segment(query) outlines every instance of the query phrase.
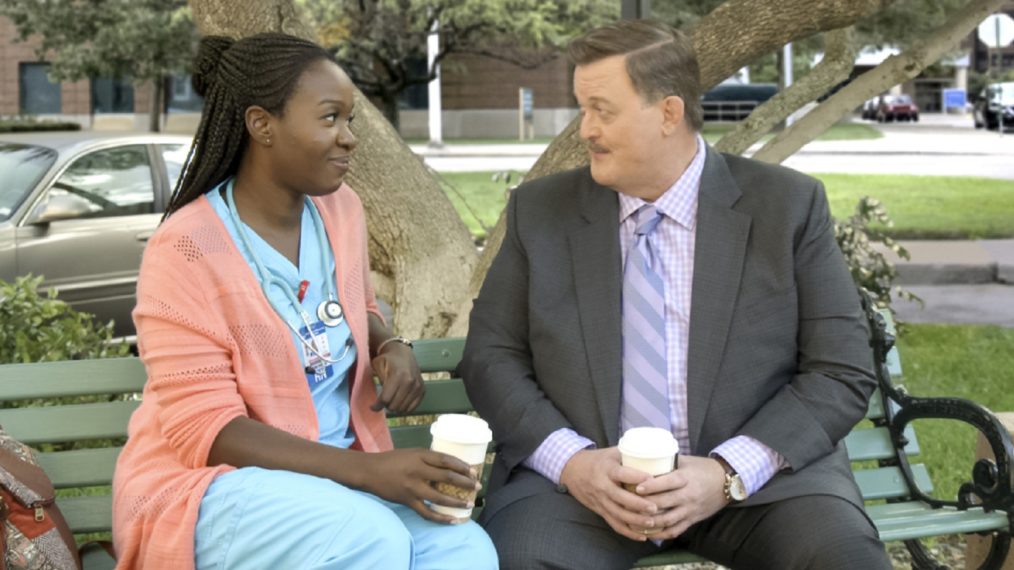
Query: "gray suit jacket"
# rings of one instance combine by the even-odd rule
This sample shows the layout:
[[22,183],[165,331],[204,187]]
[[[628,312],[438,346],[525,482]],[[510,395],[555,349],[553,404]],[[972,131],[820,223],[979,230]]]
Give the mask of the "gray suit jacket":
[[[862,505],[841,440],[865,414],[868,399],[875,387],[867,329],[856,290],[836,241],[821,182],[788,169],[709,150],[701,179],[690,321],[687,391],[691,449],[681,451],[704,456],[723,441],[743,433],[779,452],[790,464],[744,504],[755,505],[806,494],[832,494]],[[566,426],[604,447],[617,445],[621,391],[621,260],[618,237],[618,198],[616,192],[595,183],[587,167],[545,177],[519,187],[509,200],[507,235],[476,300],[460,372],[478,413],[489,421],[500,448],[492,471],[486,518],[514,500],[555,489],[544,477],[533,477],[521,464],[551,432]]]

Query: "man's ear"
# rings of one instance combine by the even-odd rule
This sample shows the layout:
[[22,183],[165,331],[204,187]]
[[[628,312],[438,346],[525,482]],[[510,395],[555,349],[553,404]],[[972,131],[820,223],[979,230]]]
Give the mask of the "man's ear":
[[663,117],[662,129],[665,135],[669,135],[675,132],[676,128],[684,122],[685,112],[685,105],[683,99],[678,96],[672,95],[666,97],[661,101]]
[[272,142],[273,115],[261,106],[253,105],[246,109],[244,117],[246,129],[253,142],[266,146],[271,146]]

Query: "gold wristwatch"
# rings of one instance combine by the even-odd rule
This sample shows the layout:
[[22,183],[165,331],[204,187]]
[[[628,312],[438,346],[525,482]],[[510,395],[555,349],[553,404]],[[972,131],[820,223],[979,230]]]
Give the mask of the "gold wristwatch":
[[744,501],[748,496],[746,488],[739,474],[721,457],[715,454],[714,458],[718,461],[725,471],[724,494],[726,500],[731,503],[738,503]]

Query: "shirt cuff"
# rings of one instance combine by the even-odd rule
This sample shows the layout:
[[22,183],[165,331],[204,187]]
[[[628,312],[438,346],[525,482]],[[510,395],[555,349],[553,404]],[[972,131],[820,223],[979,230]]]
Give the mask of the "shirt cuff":
[[721,444],[711,451],[710,456],[718,455],[728,463],[742,479],[748,495],[752,495],[759,490],[780,470],[787,467],[787,463],[781,455],[764,444],[749,436],[741,435],[733,438]]
[[556,485],[560,485],[560,478],[563,468],[573,455],[582,450],[596,447],[594,442],[578,434],[570,428],[560,428],[549,435],[530,456],[523,461],[524,465],[550,480]]

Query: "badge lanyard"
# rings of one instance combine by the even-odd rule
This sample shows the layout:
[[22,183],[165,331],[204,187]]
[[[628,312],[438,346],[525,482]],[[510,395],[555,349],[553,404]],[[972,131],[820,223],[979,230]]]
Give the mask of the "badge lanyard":
[[[317,347],[309,315],[296,297],[287,283],[274,275],[265,268],[250,243],[238,215],[233,196],[233,179],[229,179],[226,188],[226,197],[231,219],[258,272],[262,290],[268,302],[279,316],[294,333],[299,341],[315,355],[328,364],[334,364],[344,359],[352,344],[346,343],[344,351],[337,359],[328,358]],[[304,198],[310,210],[321,255],[323,270],[326,277],[328,298],[319,304],[316,311],[318,319],[327,327],[339,326],[344,319],[343,309],[336,299],[336,289],[333,272],[329,271],[326,253],[327,249],[326,236],[318,210],[310,198]],[[309,332],[312,342],[308,342],[298,330],[291,325],[273,301],[268,291],[271,284],[279,287],[299,314]]]

